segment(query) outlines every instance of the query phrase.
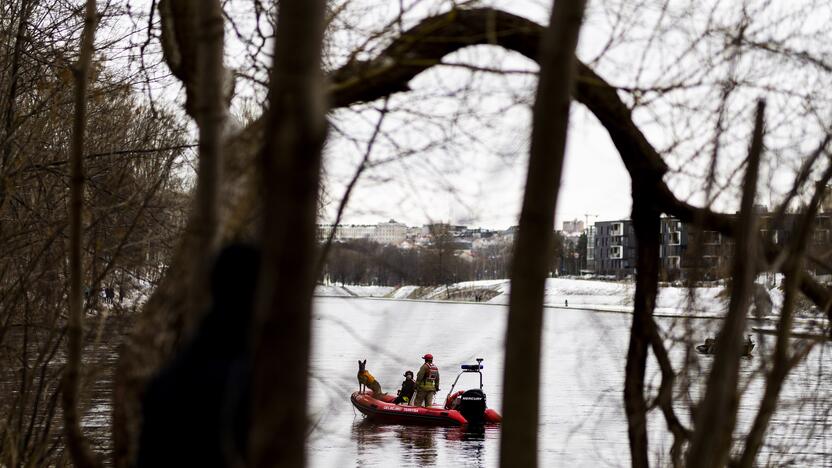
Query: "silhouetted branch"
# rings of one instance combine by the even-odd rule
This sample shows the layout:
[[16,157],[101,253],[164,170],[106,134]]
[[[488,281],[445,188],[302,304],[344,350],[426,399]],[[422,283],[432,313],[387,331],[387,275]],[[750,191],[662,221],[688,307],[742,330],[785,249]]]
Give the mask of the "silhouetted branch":
[[500,464],[504,467],[533,467],[537,465],[537,451],[539,404],[540,356],[545,281],[549,260],[539,252],[549,252],[553,241],[554,219],[562,170],[576,60],[574,54],[583,17],[585,2],[559,0],[554,3],[549,26],[543,34],[540,53],[541,70],[533,112],[532,133],[529,164],[511,274],[511,289],[505,348],[504,388],[511,388],[513,382],[523,381],[524,385],[517,388],[518,394],[504,401],[504,417],[501,434]]
[[648,348],[652,338],[650,333],[658,290],[658,282],[660,255],[660,213],[654,203],[649,191],[644,189],[641,180],[634,178],[632,183],[633,205],[631,218],[637,239],[636,269],[637,273],[633,309],[633,315],[625,370],[624,395],[624,404],[628,422],[628,433],[630,444],[632,466],[645,468],[649,466],[647,424],[647,407],[644,394],[644,383]]

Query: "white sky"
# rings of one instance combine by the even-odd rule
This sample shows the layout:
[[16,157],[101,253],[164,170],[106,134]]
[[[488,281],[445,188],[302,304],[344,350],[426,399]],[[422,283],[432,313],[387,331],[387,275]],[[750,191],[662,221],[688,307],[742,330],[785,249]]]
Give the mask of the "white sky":
[[[478,83],[488,90],[505,85],[522,94],[528,104],[513,108],[490,129],[471,128],[484,142],[461,148],[455,148],[439,155],[429,152],[431,168],[422,170],[415,161],[391,171],[367,171],[354,190],[343,223],[370,224],[393,218],[412,226],[435,221],[443,221],[499,229],[517,225],[526,173],[531,98],[534,94],[536,76],[503,77],[484,76]],[[557,211],[557,227],[566,219],[615,219],[629,216],[631,206],[629,177],[606,131],[582,105],[574,105]],[[524,58],[494,50],[472,51],[468,49],[452,56],[453,61],[536,71],[537,66]],[[356,154],[352,158],[352,165],[344,168],[344,152],[349,151],[349,144],[331,144],[328,153],[328,168],[330,197],[338,200],[360,157]],[[448,83],[467,82],[468,76],[455,76],[454,71],[444,68],[419,75],[411,84],[416,91],[429,93]],[[547,14],[536,2],[503,2],[503,6],[517,14],[545,23]],[[482,103],[474,103],[472,109],[489,112],[507,103],[511,98],[489,100],[489,91],[482,91],[486,96]],[[383,158],[389,154],[377,144],[371,159]],[[327,221],[331,221],[337,209],[337,201],[332,201]],[[600,42],[598,38],[584,36],[582,43]],[[368,136],[373,125],[365,124],[362,131]],[[426,111],[437,111],[437,107],[428,103]],[[454,107],[441,101],[440,106]]]
[[[446,67],[425,72],[410,83],[414,91],[391,100],[391,106],[433,115],[451,115],[473,111],[490,114],[489,126],[479,126],[462,118],[451,128],[436,129],[418,119],[390,113],[384,127],[409,149],[429,141],[437,140],[437,146],[407,158],[406,162],[368,171],[356,188],[343,223],[374,223],[392,218],[410,225],[441,221],[500,229],[517,224],[524,182],[529,134],[529,109],[535,89],[534,76],[471,76]],[[591,11],[581,33],[578,54],[585,62],[605,51],[602,59],[591,65],[614,86],[645,86],[702,81],[704,85],[665,95],[660,102],[634,112],[634,119],[657,150],[679,141],[666,159],[673,171],[665,179],[680,198],[701,204],[715,123],[715,110],[722,101],[720,84],[729,74],[725,42],[733,32],[744,11],[742,2],[674,1],[665,12],[658,7],[662,2],[590,1]],[[720,158],[717,175],[723,191],[713,206],[728,213],[735,209],[743,171],[735,169],[746,153],[755,100],[768,97],[766,146],[768,150],[762,172],[759,201],[769,204],[785,192],[797,165],[819,141],[817,130],[829,125],[832,106],[811,90],[823,91],[831,85],[825,75],[805,63],[795,63],[746,50],[736,65],[735,78],[749,81],[727,100],[726,131],[719,140]],[[582,105],[573,103],[568,144],[556,215],[556,227],[570,219],[609,220],[629,217],[631,205],[629,177],[606,131]],[[828,21],[832,8],[816,5],[810,16],[792,11],[809,3],[751,3],[746,10],[751,20],[746,36],[750,40],[781,44],[827,57]],[[361,154],[348,155],[351,146],[333,138],[327,152],[329,197],[339,199],[344,181],[348,181]],[[447,61],[506,68],[536,70],[536,65],[515,54],[478,47],[453,54]],[[550,1],[485,1],[545,25]],[[350,115],[335,117],[347,132],[369,136],[376,117],[371,111],[360,125]],[[621,14],[635,28],[622,38],[608,18]],[[396,152],[379,142],[370,160],[385,159]],[[453,103],[436,95],[460,96],[462,88],[474,95]],[[649,39],[655,28],[661,30],[660,39],[652,43]],[[328,221],[332,220],[337,203],[330,204]],[[456,138],[450,145],[441,139],[449,134]],[[411,19],[425,17],[422,11]],[[718,13],[707,18],[712,8]]]

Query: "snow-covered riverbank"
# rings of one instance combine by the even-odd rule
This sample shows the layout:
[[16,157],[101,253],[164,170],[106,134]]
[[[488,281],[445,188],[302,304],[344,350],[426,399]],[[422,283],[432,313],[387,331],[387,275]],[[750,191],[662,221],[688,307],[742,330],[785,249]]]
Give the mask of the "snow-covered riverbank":
[[[407,286],[393,287],[320,285],[316,290],[316,295],[324,297],[369,297],[395,299],[483,302],[493,304],[508,304],[510,285],[509,280],[487,280],[456,283],[449,286],[429,287]],[[549,278],[546,282],[544,304],[549,307],[568,307],[603,311],[632,312],[635,283],[568,278]],[[674,316],[682,315],[712,317],[723,316],[728,304],[728,296],[723,285],[691,288],[665,285],[660,287],[655,314]],[[771,299],[773,315],[778,311],[782,303],[782,292],[778,287],[763,287]],[[768,313],[762,318],[773,318]]]
[[[506,280],[485,280],[456,283],[448,286],[422,287],[409,285],[396,287],[319,285],[315,294],[320,297],[371,298],[383,300],[458,302],[492,304],[509,304],[510,282]],[[603,312],[632,313],[635,284],[630,281],[607,281],[572,278],[549,278],[546,282],[544,305],[548,308],[571,308]],[[655,313],[659,317],[722,318],[728,307],[729,295],[724,285],[702,286],[691,289],[686,287],[665,284],[660,286]],[[782,279],[779,274],[773,281],[768,281],[763,274],[757,282],[756,298],[752,302],[760,306],[759,311],[753,304],[749,311],[750,331],[770,332],[775,329],[783,299],[782,291],[776,285],[781,283]],[[826,318],[807,302],[797,311],[793,332],[815,337],[827,335],[830,326]]]

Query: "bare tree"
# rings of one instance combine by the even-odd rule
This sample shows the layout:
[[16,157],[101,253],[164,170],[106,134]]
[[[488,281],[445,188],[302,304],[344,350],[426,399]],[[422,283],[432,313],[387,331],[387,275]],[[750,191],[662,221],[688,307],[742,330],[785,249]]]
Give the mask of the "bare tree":
[[62,403],[67,444],[75,464],[83,468],[100,466],[100,462],[90,448],[82,432],[78,410],[78,395],[80,384],[81,353],[83,348],[83,304],[82,289],[81,234],[84,176],[82,161],[84,149],[84,136],[87,120],[88,82],[93,51],[97,17],[96,4],[95,0],[87,0],[85,9],[84,28],[82,34],[79,60],[73,72],[76,80],[75,103],[75,111],[72,136],[71,170],[70,225],[70,317],[68,326],[67,363],[62,390],[63,398]]
[[504,388],[521,379],[526,382],[515,398],[507,399],[504,406],[505,417],[501,441],[500,466],[537,466],[537,450],[539,399],[541,333],[543,324],[543,306],[544,286],[548,264],[546,256],[539,255],[539,248],[548,253],[553,242],[554,216],[560,182],[567,132],[575,63],[574,53],[583,16],[584,2],[557,1],[554,5],[549,27],[541,38],[541,71],[533,115],[532,141],[529,167],[511,276],[512,287],[506,336]]

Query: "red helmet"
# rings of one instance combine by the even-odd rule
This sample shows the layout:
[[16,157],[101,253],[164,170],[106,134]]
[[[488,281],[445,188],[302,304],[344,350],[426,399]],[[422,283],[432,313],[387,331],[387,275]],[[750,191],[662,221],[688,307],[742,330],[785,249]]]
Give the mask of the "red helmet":
[[428,353],[423,356],[423,359],[428,360],[433,360],[433,358],[432,354]]

